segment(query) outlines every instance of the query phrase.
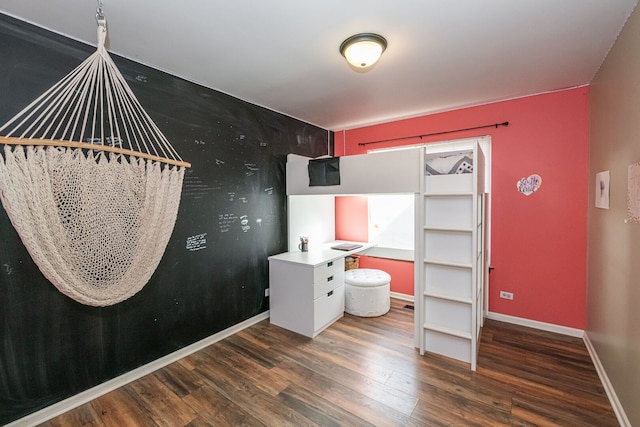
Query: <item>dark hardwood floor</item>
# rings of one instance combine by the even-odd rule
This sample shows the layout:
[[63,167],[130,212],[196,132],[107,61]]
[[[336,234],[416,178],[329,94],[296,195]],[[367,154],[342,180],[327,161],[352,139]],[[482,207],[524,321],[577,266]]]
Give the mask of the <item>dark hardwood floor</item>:
[[312,340],[272,325],[266,320],[194,354],[47,422],[43,426],[289,426],[618,426],[617,421],[582,340],[489,320],[484,325],[477,371],[473,373],[465,365],[432,355],[420,356],[413,346],[413,311],[404,307],[404,302],[393,299],[391,312],[379,318],[360,318],[348,315]]

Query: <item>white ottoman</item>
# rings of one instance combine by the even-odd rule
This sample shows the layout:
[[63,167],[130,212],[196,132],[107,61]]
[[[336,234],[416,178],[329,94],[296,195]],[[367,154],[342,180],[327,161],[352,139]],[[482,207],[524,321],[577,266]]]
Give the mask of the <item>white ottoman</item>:
[[374,269],[353,269],[345,271],[345,311],[350,314],[362,317],[373,317],[382,315],[388,312],[390,308],[390,284],[391,278],[389,274],[383,271]]

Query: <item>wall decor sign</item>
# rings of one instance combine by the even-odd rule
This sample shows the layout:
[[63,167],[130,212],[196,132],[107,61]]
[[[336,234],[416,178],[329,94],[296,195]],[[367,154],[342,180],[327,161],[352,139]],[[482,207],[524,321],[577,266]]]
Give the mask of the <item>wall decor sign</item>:
[[603,209],[609,209],[610,177],[610,171],[603,171],[596,174],[595,197],[595,207]]
[[640,162],[628,166],[628,182],[627,205],[627,213],[626,218],[627,222],[640,223]]
[[516,186],[519,192],[527,196],[528,196],[537,191],[541,186],[542,182],[542,178],[537,174],[533,174],[526,178],[525,177],[521,178],[517,181]]

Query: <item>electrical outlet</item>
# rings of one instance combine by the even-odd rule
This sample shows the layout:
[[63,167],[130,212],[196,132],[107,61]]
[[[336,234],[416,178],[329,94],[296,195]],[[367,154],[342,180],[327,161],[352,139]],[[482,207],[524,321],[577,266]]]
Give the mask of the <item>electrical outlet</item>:
[[500,291],[500,298],[511,300],[513,300],[513,293],[504,291]]
[[270,295],[270,288],[266,288],[265,291],[265,297],[269,297]]

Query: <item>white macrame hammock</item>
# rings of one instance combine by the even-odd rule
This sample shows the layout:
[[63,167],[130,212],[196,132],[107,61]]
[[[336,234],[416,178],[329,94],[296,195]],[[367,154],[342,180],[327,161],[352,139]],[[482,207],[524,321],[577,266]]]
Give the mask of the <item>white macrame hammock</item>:
[[0,198],[11,221],[32,258],[44,275],[64,294],[83,304],[94,306],[113,305],[134,295],[146,284],[160,262],[174,227],[179,205],[184,171],[190,164],[183,161],[141,106],[105,49],[106,22],[99,6],[97,51],[70,73],[0,128],[0,143],[5,144],[4,155],[0,155]]

